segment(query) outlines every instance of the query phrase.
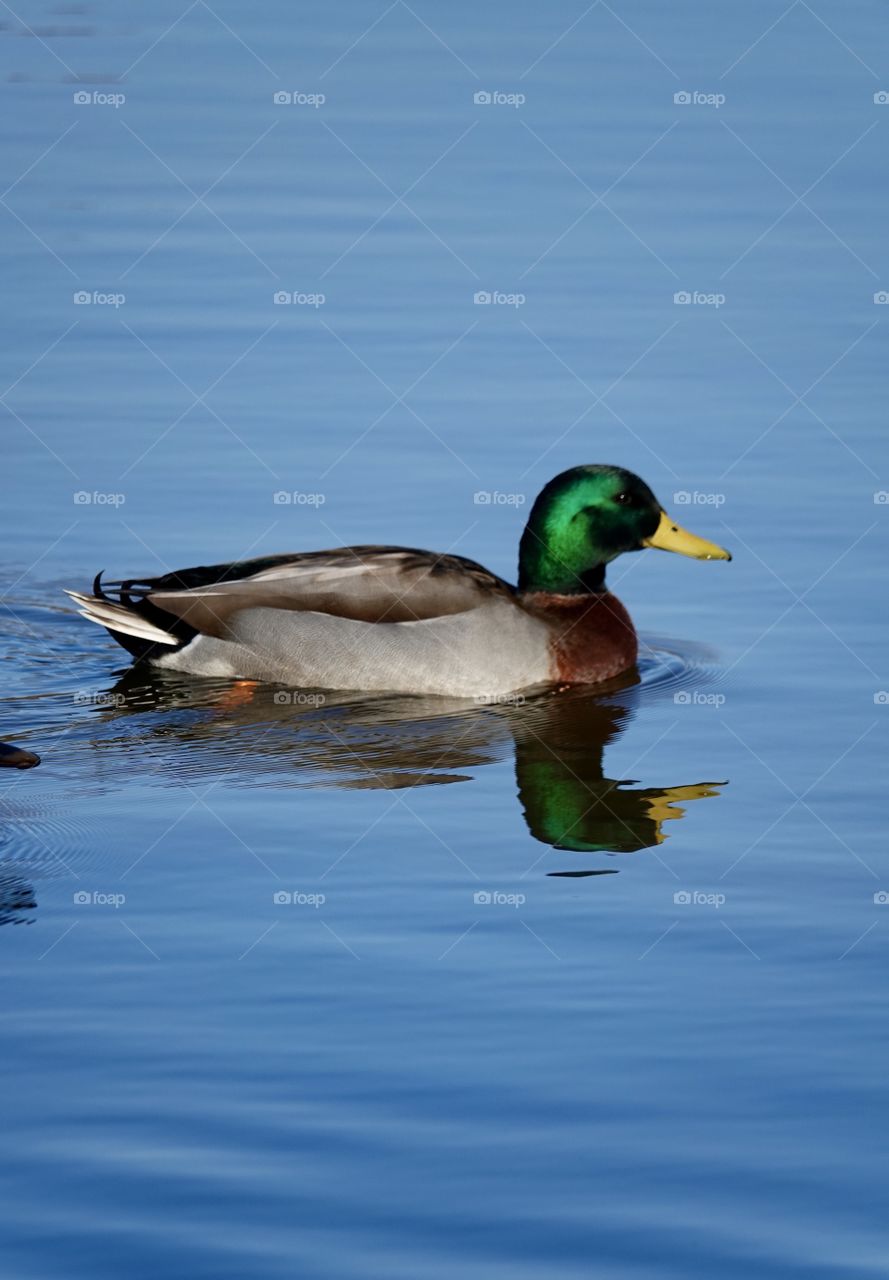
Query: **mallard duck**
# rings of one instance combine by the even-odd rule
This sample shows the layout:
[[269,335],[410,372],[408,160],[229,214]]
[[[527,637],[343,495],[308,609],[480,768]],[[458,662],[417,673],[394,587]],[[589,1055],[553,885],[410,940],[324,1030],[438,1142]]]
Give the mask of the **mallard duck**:
[[68,591],[86,618],[101,625],[136,658],[164,668],[198,675],[272,681],[294,686],[494,698],[536,685],[600,683],[634,667],[637,656],[637,636],[626,608],[605,588],[605,566],[622,553],[653,547],[700,559],[732,559],[727,551],[678,527],[639,477],[617,466],[587,465],[566,470],[548,483],[534,502],[520,541],[518,583],[515,587],[466,557],[399,547],[365,545],[204,566],[103,585],[98,574],[91,595]]

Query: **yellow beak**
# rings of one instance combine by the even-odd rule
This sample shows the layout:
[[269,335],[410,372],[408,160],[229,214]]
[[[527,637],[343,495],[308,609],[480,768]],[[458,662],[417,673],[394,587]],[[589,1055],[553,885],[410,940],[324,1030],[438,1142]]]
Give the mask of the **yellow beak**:
[[693,558],[708,560],[715,559],[731,561],[732,557],[728,551],[683,529],[671,520],[667,513],[662,510],[659,524],[654,534],[643,542],[643,546],[673,552]]

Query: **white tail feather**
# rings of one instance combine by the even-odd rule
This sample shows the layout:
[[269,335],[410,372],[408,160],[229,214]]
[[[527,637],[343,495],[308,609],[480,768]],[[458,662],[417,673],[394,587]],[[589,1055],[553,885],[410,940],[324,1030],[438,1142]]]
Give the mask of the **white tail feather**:
[[73,591],[66,591],[68,595],[80,606],[79,612],[87,619],[108,629],[160,644],[175,646],[180,642],[176,637],[156,626],[146,619],[131,611],[125,606]]

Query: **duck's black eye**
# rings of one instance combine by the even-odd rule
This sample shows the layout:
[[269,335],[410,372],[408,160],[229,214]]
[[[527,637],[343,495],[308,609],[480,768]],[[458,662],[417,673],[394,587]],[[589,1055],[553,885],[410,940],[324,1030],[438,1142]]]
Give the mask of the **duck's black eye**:
[[631,506],[635,504],[635,500],[632,494],[626,492],[622,492],[615,496],[616,503],[625,506]]

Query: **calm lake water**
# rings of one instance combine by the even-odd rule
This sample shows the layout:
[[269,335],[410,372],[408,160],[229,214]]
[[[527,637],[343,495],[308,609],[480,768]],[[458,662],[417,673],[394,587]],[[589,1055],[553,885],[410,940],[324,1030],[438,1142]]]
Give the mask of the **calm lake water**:
[[[41,768],[0,778],[0,946],[4,971],[3,1273],[21,1280],[92,1277],[530,1278],[884,1276],[889,855],[885,840],[887,468],[885,164],[889,51],[883,6],[679,3],[432,4],[38,4],[28,0],[2,19],[4,187],[2,738],[40,752]],[[529,501],[557,470],[600,460],[638,470],[682,523],[734,550],[731,566],[648,553],[617,561],[609,577],[646,639],[638,679],[504,706],[345,695],[295,700],[285,689],[151,676],[70,607],[62,587],[256,554],[380,540],[464,553],[510,578]]]

